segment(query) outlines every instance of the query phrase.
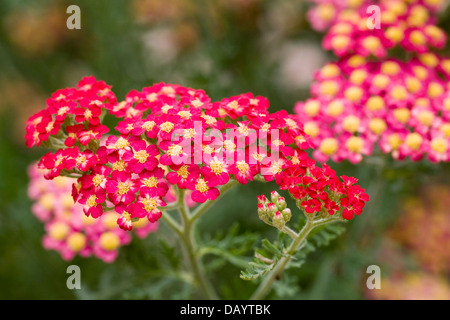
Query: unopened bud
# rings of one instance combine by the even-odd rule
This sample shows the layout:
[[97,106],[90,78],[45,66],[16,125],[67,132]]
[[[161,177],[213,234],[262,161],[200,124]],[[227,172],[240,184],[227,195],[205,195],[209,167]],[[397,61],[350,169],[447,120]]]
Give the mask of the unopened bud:
[[258,216],[261,220],[266,221],[268,218],[268,211],[266,206],[264,206],[266,205],[261,203],[257,205],[257,210]]
[[280,194],[279,194],[275,191],[271,191],[271,201],[275,203],[277,202],[277,201],[280,196]]
[[272,219],[272,225],[281,230],[284,227],[285,223],[286,223],[282,213],[280,211],[276,211]]
[[285,198],[280,196],[277,200],[276,203],[276,204],[278,208],[278,210],[282,211],[283,210],[286,208],[287,204]]
[[257,196],[258,204],[265,204],[270,201],[265,197],[267,196],[263,195],[259,195],[261,196]]
[[270,217],[273,217],[274,215],[278,210],[278,209],[274,203],[270,202],[267,205],[268,212],[267,212]]
[[289,222],[291,218],[292,214],[290,209],[288,208],[284,208],[286,209],[283,209],[281,213],[284,219],[285,223]]

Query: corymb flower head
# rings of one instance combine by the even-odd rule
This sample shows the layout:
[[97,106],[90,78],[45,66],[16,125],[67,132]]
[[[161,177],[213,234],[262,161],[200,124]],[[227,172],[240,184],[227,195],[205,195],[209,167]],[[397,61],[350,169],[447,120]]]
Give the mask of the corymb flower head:
[[[47,108],[30,118],[26,138],[28,146],[44,144],[56,149],[55,153],[49,152],[38,163],[46,179],[56,179],[63,175],[73,179],[72,193],[73,199],[89,219],[101,219],[112,210],[117,216],[116,223],[120,229],[127,231],[134,229],[134,221],[145,219],[150,225],[155,223],[163,216],[165,207],[173,207],[181,190],[191,204],[214,201],[230,183],[237,182],[244,184],[254,180],[273,181],[282,189],[290,191],[306,210],[313,208],[315,212],[336,213],[335,206],[343,205],[353,213],[359,214],[363,207],[362,203],[355,204],[347,186],[337,183],[338,178],[330,175],[328,170],[316,167],[305,151],[310,145],[302,123],[295,116],[283,111],[269,113],[267,99],[248,93],[214,102],[203,91],[170,84],[158,83],[141,91],[132,90],[121,103],[117,101],[109,86],[91,77],[81,80],[77,87],[60,91],[49,99]],[[273,192],[269,205],[260,201],[260,211],[269,207],[271,219],[274,214],[279,227],[282,221],[288,221],[291,214],[283,197]],[[91,250],[108,258],[123,240],[115,231],[98,238],[97,246]],[[116,135],[102,127],[102,117],[107,114],[117,117]],[[65,234],[65,227],[56,226],[55,233]],[[54,104],[67,104],[67,108],[55,108]],[[343,197],[349,197],[348,201],[338,201]],[[353,215],[348,213],[344,216],[350,219]],[[109,238],[111,245],[105,245]]]

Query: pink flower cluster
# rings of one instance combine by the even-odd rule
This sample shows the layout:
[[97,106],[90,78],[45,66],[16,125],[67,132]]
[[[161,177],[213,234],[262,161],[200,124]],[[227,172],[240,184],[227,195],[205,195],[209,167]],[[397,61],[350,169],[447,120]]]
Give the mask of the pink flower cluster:
[[[311,86],[311,97],[306,101],[298,102],[295,107],[295,112],[304,124],[306,133],[310,136],[312,145],[317,148],[314,152],[314,158],[321,162],[331,159],[336,162],[347,160],[353,163],[358,163],[366,156],[371,155],[377,146],[383,153],[390,153],[394,159],[401,160],[408,158],[417,161],[427,157],[431,162],[450,161],[450,89],[448,82],[450,75],[450,59],[428,51],[429,47],[441,48],[445,43],[447,36],[440,30],[438,38],[425,38],[423,47],[407,46],[404,42],[403,49],[411,53],[411,57],[406,61],[388,57],[386,49],[392,48],[381,41],[382,52],[364,50],[368,37],[385,37],[388,32],[390,24],[382,19],[390,19],[389,11],[382,11],[381,29],[358,31],[360,34],[349,33],[352,44],[337,53],[339,61],[328,63],[315,74],[314,82]],[[392,10],[397,13],[395,21],[403,27],[402,32],[410,28],[422,28],[431,29],[436,20],[427,6],[435,7],[436,3],[428,1],[415,1],[408,3],[402,1],[380,2],[382,8]],[[331,38],[337,35],[331,31],[337,26],[349,24],[345,15],[337,20],[324,39],[324,47],[329,49],[326,43],[332,42]],[[368,19],[359,17],[358,26]],[[366,4],[357,10],[365,10]]]
[[[266,98],[247,93],[213,102],[204,91],[171,84],[159,83],[141,90],[133,90],[127,94],[124,101],[117,103],[108,86],[92,77],[82,79],[77,88],[60,90],[52,96],[74,107],[57,120],[58,112],[54,112],[52,101],[48,102],[47,109],[38,113],[51,116],[31,116],[26,134],[28,145],[38,144],[49,139],[57,151],[43,156],[39,164],[47,180],[62,175],[76,177],[72,192],[73,198],[82,205],[86,215],[97,219],[107,211],[113,210],[119,214],[117,222],[122,229],[131,231],[135,219],[146,218],[153,223],[163,216],[161,209],[167,205],[165,198],[170,190],[177,189],[183,190],[191,203],[201,203],[214,200],[219,196],[221,187],[233,180],[245,185],[256,178],[267,181],[275,181],[281,189],[289,190],[306,207],[312,212],[324,212],[328,214],[345,211],[344,218],[350,219],[356,214],[360,214],[367,198],[361,189],[355,191],[355,179],[341,181],[328,167],[318,168],[305,151],[309,146],[301,124],[294,115],[281,111],[272,114],[268,112],[269,103]],[[120,118],[116,128],[118,135],[103,136],[106,130],[98,130],[91,136],[92,126],[102,126],[98,119],[104,113]],[[51,135],[40,136],[43,127],[58,121],[58,130],[44,130]],[[91,138],[86,145],[80,133],[87,130]]]
[[[29,198],[35,201],[32,207],[32,212],[45,226],[45,234],[43,238],[43,245],[46,249],[58,251],[64,260],[71,260],[77,255],[84,257],[94,256],[106,262],[111,262],[115,260],[118,254],[120,247],[129,244],[131,240],[131,234],[119,228],[116,222],[119,214],[113,211],[105,212],[99,220],[86,216],[80,204],[75,204],[71,195],[73,179],[59,176],[52,180],[45,179],[42,174],[42,170],[37,168],[37,164],[32,164],[29,168],[30,181],[28,190]],[[133,223],[135,233],[140,238],[145,238],[149,233],[157,230],[159,224],[148,222],[145,218]]]
[[327,32],[323,40],[324,49],[333,51],[339,57],[355,54],[366,56],[373,56],[380,58],[387,56],[389,50],[398,47],[405,51],[424,53],[433,48],[443,48],[447,37],[444,31],[435,25],[437,21],[435,13],[442,8],[444,1],[423,0],[407,1],[401,0],[357,1],[335,0],[316,0],[314,6],[310,9],[308,16],[314,29]]

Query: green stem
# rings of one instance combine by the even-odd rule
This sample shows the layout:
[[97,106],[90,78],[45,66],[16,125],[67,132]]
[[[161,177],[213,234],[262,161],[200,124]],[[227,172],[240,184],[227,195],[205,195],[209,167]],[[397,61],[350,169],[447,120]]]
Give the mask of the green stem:
[[272,287],[275,281],[280,278],[291,259],[298,249],[306,239],[309,233],[315,228],[321,225],[335,221],[341,221],[342,219],[338,217],[329,217],[331,218],[326,218],[315,220],[312,218],[307,218],[305,224],[298,234],[293,231],[288,233],[293,239],[289,247],[286,252],[286,255],[280,259],[274,268],[265,279],[261,282],[259,286],[251,297],[250,300],[261,300],[268,294]]
[[184,200],[184,190],[180,190],[178,195],[179,205],[178,209],[179,211],[183,227],[182,231],[180,235],[181,241],[185,254],[188,259],[192,273],[198,285],[207,299],[219,300],[218,296],[214,289],[208,280],[203,268],[200,257],[196,257],[198,251],[196,242],[193,235],[195,226],[193,216],[190,215],[189,209]]

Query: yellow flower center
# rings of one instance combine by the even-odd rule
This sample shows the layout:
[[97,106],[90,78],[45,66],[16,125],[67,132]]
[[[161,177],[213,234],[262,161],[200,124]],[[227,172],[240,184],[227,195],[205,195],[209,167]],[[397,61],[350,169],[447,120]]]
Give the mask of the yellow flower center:
[[447,140],[441,137],[436,137],[438,138],[434,138],[431,142],[431,148],[435,151],[439,153],[445,153],[448,149],[448,144]]
[[174,127],[174,124],[170,122],[167,121],[165,122],[160,125],[160,129],[165,132],[168,133],[172,131]]
[[182,155],[183,149],[181,145],[179,145],[174,144],[170,146],[167,152],[168,155],[171,156],[179,156],[181,153]]
[[117,227],[118,226],[117,223],[118,214],[116,212],[112,211],[107,213],[102,216],[102,222],[105,227],[109,229],[113,229]]
[[330,80],[326,80],[328,81],[324,81],[321,85],[320,90],[323,95],[330,96],[335,96],[337,93],[339,89],[339,87],[336,81]]
[[400,85],[397,85],[392,89],[391,94],[392,97],[397,100],[403,100],[407,98],[408,97],[408,93],[405,87]]
[[217,175],[221,174],[222,173],[224,168],[222,163],[218,161],[213,161],[210,163],[210,167],[213,172]]
[[125,138],[121,137],[120,136],[114,145],[114,149],[123,149],[129,146],[129,142]]
[[325,138],[321,143],[319,147],[320,151],[327,155],[332,155],[336,152],[338,148],[338,144],[336,139],[334,138]]
[[339,67],[335,64],[330,64],[332,63],[325,65],[320,71],[320,72],[322,76],[327,78],[331,77],[335,77],[339,75],[340,74],[340,70]]
[[97,206],[97,199],[98,199],[96,195],[92,195],[90,196],[89,196],[86,202],[86,206],[87,204],[90,208],[91,207]]
[[143,123],[142,128],[146,130],[147,131],[149,131],[153,129],[156,124],[154,121],[147,121]]
[[104,232],[100,237],[99,241],[102,248],[107,251],[112,251],[118,248],[120,244],[120,240],[118,236],[114,233],[109,231],[108,232]]
[[146,198],[141,201],[144,206],[144,210],[147,210],[145,211],[150,212],[156,209],[158,205],[156,200],[153,198]]
[[315,122],[308,122],[304,124],[304,129],[305,133],[309,135],[309,136],[314,138],[315,137],[319,134],[319,128],[316,124]]
[[238,161],[236,164],[237,169],[238,169],[241,174],[245,174],[247,173],[249,169],[249,165],[246,162],[242,160],[243,161]]
[[304,104],[303,108],[305,112],[308,116],[312,117],[317,115],[320,109],[320,102],[316,100],[309,100]]
[[86,109],[84,113],[84,117],[87,119],[91,118],[92,116],[92,112],[88,109]]
[[350,152],[360,153],[364,145],[364,142],[362,138],[361,137],[353,136],[346,140],[346,146]]
[[96,174],[93,178],[93,183],[96,188],[99,187],[104,180],[105,177],[104,176],[100,174]]
[[71,250],[77,252],[84,248],[86,244],[86,237],[83,233],[79,232],[73,232],[67,239],[67,244]]
[[129,182],[119,182],[117,186],[117,192],[119,195],[123,195],[127,193],[130,189],[131,186]]
[[389,75],[393,76],[399,73],[400,71],[400,67],[396,62],[392,61],[387,61],[383,63],[381,67],[381,72],[387,75]]
[[414,133],[409,133],[406,138],[405,142],[408,147],[415,151],[419,149],[421,145],[423,140],[422,136],[418,133]]
[[386,88],[390,81],[389,77],[383,74],[377,74],[373,79],[373,83],[377,88],[382,89]]
[[144,179],[143,180],[143,184],[148,187],[151,188],[152,188],[156,187],[158,183],[158,179],[155,177],[154,176]]
[[450,123],[446,123],[444,124],[440,127],[440,131],[447,137],[450,137]]
[[353,133],[357,131],[359,127],[360,123],[360,119],[357,117],[353,115],[350,115],[345,118],[344,119],[342,123],[344,129],[349,132]]
[[227,104],[227,107],[233,110],[237,110],[239,106],[238,102],[235,100],[232,101]]
[[392,148],[394,150],[398,149],[400,146],[402,142],[402,141],[398,134],[394,133],[395,134],[391,134],[388,138],[388,143]]
[[178,176],[180,176],[184,179],[187,179],[189,174],[188,169],[188,165],[184,165],[178,169],[177,172]]
[[198,108],[202,106],[204,104],[198,99],[196,99],[192,101],[191,104],[194,108]]
[[203,178],[199,178],[197,181],[197,183],[195,185],[195,189],[200,192],[203,193],[209,190],[209,188]]
[[418,30],[415,30],[410,33],[410,40],[413,44],[417,45],[421,45],[425,44],[427,40],[425,36],[422,32]]
[[399,122],[404,123],[408,122],[408,121],[410,117],[410,110],[406,108],[398,108],[393,111],[394,116]]
[[49,232],[50,237],[58,241],[62,240],[66,237],[70,230],[69,226],[66,223],[62,222],[56,222],[51,225]]
[[330,102],[327,108],[327,111],[328,115],[333,116],[335,117],[339,115],[343,112],[344,108],[343,102],[339,100],[334,100]]
[[429,97],[432,98],[437,98],[444,93],[444,89],[440,83],[435,82],[431,82],[428,87],[428,91],[427,92]]
[[139,161],[138,162],[142,164],[146,162],[149,156],[149,154],[145,151],[147,150],[141,150],[139,151],[134,153],[134,158]]
[[181,117],[185,119],[189,119],[193,116],[192,115],[190,111],[180,111],[179,110],[178,115]]
[[124,171],[126,167],[126,163],[122,160],[119,160],[113,163],[113,170],[122,171]]
[[395,43],[398,43],[403,40],[404,36],[404,32],[403,28],[396,26],[391,26],[393,27],[389,27],[386,31],[385,34],[388,39]]
[[374,133],[378,135],[379,135],[385,131],[387,127],[387,125],[385,121],[383,119],[379,118],[374,118],[370,120],[369,125],[370,130]]
[[378,96],[373,96],[369,98],[366,103],[367,108],[371,111],[376,111],[384,108],[385,107],[385,103],[384,99]]
[[432,125],[434,119],[434,115],[433,112],[427,110],[423,110],[425,111],[421,111],[417,116],[417,120],[418,119],[420,123],[426,126],[431,126],[431,123]]

